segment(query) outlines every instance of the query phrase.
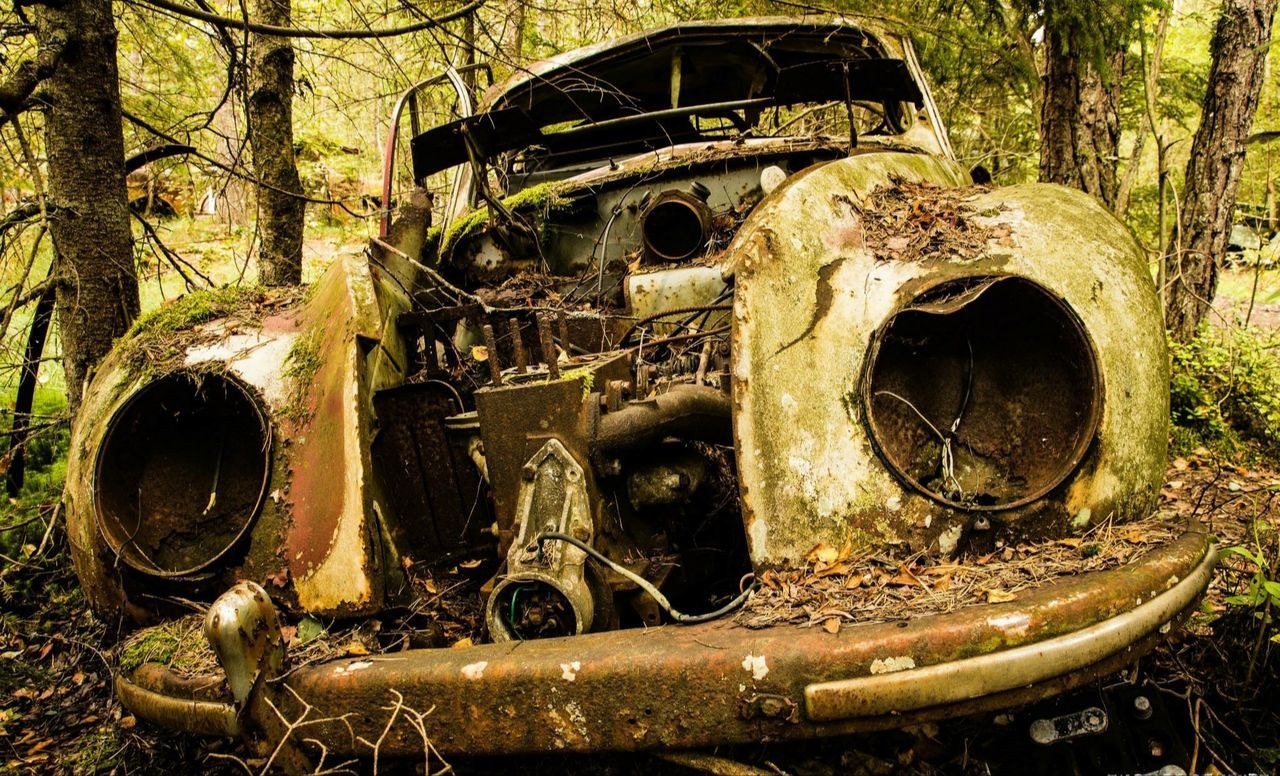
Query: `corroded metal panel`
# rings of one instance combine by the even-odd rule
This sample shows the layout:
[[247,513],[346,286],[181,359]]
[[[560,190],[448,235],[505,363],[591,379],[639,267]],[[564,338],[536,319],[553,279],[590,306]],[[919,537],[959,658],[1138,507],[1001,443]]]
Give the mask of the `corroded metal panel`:
[[[949,280],[1009,277],[1027,279],[1064,303],[1092,340],[1104,387],[1097,436],[1073,474],[1042,499],[993,513],[991,519],[1026,526],[1048,535],[1063,535],[1114,515],[1122,519],[1143,514],[1154,504],[1165,456],[1167,425],[1167,370],[1163,330],[1144,255],[1123,226],[1088,196],[1058,187],[1037,184],[992,190],[973,189],[964,204],[967,217],[989,230],[990,238],[976,255],[898,258],[869,244],[877,213],[864,211],[863,202],[873,191],[905,181],[947,187],[964,183],[958,169],[942,161],[908,154],[872,154],[835,162],[795,176],[758,207],[731,245],[737,285],[734,314],[734,374],[735,428],[746,526],[755,565],[796,565],[817,543],[861,549],[902,541],[951,553],[976,522],[972,511],[948,505],[905,483],[881,462],[867,427],[864,378],[877,336],[893,316],[924,291]],[[1023,322],[1010,319],[1000,324],[1014,328]]]

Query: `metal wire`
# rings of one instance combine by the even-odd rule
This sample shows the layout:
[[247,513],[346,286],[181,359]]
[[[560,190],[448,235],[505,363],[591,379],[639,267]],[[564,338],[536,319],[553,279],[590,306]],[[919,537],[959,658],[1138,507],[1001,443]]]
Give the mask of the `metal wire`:
[[743,605],[756,586],[755,581],[732,600],[720,608],[708,613],[693,615],[685,614],[675,609],[661,592],[647,580],[616,563],[585,543],[567,534],[548,532],[540,535],[537,540],[540,544],[548,540],[563,541],[581,550],[597,561],[603,564],[636,584],[653,598],[656,603],[676,622],[684,624],[695,624],[716,619],[735,610]]

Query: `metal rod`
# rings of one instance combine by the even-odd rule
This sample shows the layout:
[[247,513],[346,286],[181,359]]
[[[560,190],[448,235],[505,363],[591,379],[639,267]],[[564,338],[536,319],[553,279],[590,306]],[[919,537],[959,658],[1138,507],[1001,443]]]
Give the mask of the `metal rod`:
[[527,354],[523,342],[519,321],[514,317],[509,319],[508,323],[509,327],[509,332],[513,342],[514,357],[516,369],[518,374],[523,374],[527,373]]
[[492,325],[485,323],[482,328],[484,341],[487,352],[487,361],[493,385],[500,387],[503,383],[501,371],[501,366],[498,354],[495,335]]
[[552,334],[549,316],[539,313],[537,317],[537,324],[543,359],[547,366],[550,379],[554,380],[559,379],[560,375],[557,359],[557,351]]
[[719,112],[719,111],[768,106],[777,103],[776,99],[771,97],[756,98],[688,106],[648,112],[590,123],[553,133],[556,137],[569,137],[605,128],[620,126],[640,121],[651,121],[666,118],[686,116],[701,112]]

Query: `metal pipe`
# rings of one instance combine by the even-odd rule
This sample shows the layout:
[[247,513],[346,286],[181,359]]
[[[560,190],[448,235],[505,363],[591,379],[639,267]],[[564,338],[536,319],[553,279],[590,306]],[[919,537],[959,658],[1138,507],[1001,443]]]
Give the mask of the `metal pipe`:
[[732,437],[732,402],[728,395],[717,389],[704,386],[682,386],[642,401],[633,402],[623,409],[603,415],[600,419],[594,444],[597,452],[612,452],[651,444],[669,436],[713,442],[729,442]]
[[201,735],[224,737],[239,736],[240,728],[237,712],[233,704],[173,697],[137,685],[122,676],[118,675],[115,682],[115,690],[123,706],[142,719],[176,730]]

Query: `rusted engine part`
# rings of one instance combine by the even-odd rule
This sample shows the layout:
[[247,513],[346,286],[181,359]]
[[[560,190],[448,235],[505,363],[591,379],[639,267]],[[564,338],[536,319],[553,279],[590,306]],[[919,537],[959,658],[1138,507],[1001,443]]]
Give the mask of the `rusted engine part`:
[[[624,594],[641,622],[656,624],[662,618],[655,598],[642,593],[631,574],[661,586],[673,567],[673,533],[660,517],[676,515],[703,486],[712,463],[681,444],[697,441],[723,443],[730,442],[730,408],[724,388],[687,383],[696,377],[696,360],[686,375],[652,376],[650,364],[639,364],[647,386],[642,389],[633,381],[634,354],[619,352],[569,358],[554,365],[523,365],[517,340],[515,369],[503,369],[497,355],[501,350],[491,324],[485,324],[491,384],[475,392],[484,466],[494,499],[500,548],[507,566],[494,583],[485,618],[496,639],[571,634],[617,626],[613,597]],[[567,534],[610,557],[600,565],[585,565],[586,557],[578,548],[537,541],[547,533]],[[741,529],[734,525],[714,531],[730,534],[719,542],[731,545]],[[539,326],[544,343],[551,338],[549,317],[541,317]],[[702,375],[707,381],[711,367],[703,362]],[[661,390],[640,400],[631,397]],[[624,572],[607,567],[620,562]],[[553,342],[544,351],[556,352]]]
[[492,535],[487,532],[493,520],[489,502],[481,484],[482,474],[475,465],[471,440],[478,434],[475,425],[450,420],[466,413],[462,395],[448,383],[435,379],[384,389],[373,396],[373,407],[378,420],[378,430],[373,442],[372,455],[376,474],[382,479],[390,507],[401,518],[396,524],[391,537],[408,559],[435,563],[494,552]]
[[[950,556],[979,525],[1040,539],[1079,533],[1110,517],[1121,521],[1148,515],[1158,493],[1167,443],[1167,367],[1162,322],[1143,254],[1122,225],[1088,199],[1062,188],[1032,184],[946,197],[963,221],[982,228],[981,251],[954,256],[948,249],[947,222],[934,223],[933,249],[898,256],[877,242],[880,213],[864,209],[876,190],[906,181],[930,188],[962,186],[962,173],[941,159],[882,152],[833,162],[797,175],[754,210],[727,256],[734,270],[734,373],[735,423],[745,521],[756,566],[799,566],[818,542],[859,552],[889,541]],[[1067,246],[1088,261],[1063,261],[1062,249]],[[819,213],[831,226],[819,231],[807,227]],[[1009,430],[1023,436],[1021,446],[1011,444]]]
[[[543,531],[570,532],[592,542],[602,531],[604,505],[590,462],[590,446],[599,410],[599,396],[592,387],[614,381],[629,382],[630,363],[625,354],[605,354],[545,363],[476,391],[475,399],[485,466],[495,506],[500,552],[508,563],[488,599],[486,618],[491,637],[500,640],[540,636],[572,635],[613,621],[613,599],[585,564],[585,556],[574,548],[553,547],[544,552],[535,539]],[[544,339],[550,340],[548,319],[541,318]],[[555,352],[553,343],[547,342],[548,352]]]
[[[647,265],[696,260],[703,255],[714,255],[726,248],[743,219],[776,181],[778,170],[787,176],[820,161],[841,157],[848,149],[797,143],[795,147],[724,143],[713,144],[720,153],[706,153],[706,144],[663,152],[665,164],[661,179],[654,179],[652,153],[624,162],[616,175],[606,180],[583,179],[547,184],[550,202],[571,202],[573,206],[524,208],[521,212],[543,236],[536,249],[515,253],[503,248],[486,222],[464,234],[447,236],[441,250],[441,262],[462,286],[473,287],[490,285],[532,269],[575,280],[557,287],[557,293],[571,306],[590,301],[595,308],[621,303],[621,290],[632,260],[640,258]],[[646,248],[647,239],[658,249]]]
[[538,542],[540,536],[551,533],[571,535],[583,543],[591,542],[595,533],[591,499],[588,494],[585,470],[559,441],[552,438],[525,464],[515,520],[519,530],[506,557],[506,569],[490,595],[486,611],[486,626],[495,642],[552,636],[578,635],[591,630],[598,604],[587,575],[587,552],[571,544]]
[[131,568],[147,574],[165,577],[189,577],[203,571],[225,555],[247,534],[265,496],[271,462],[273,433],[257,397],[235,376],[206,371],[184,369],[163,375],[136,392],[112,417],[96,460],[94,484],[97,497],[98,525],[106,544]]
[[872,441],[888,465],[912,487],[950,507],[973,510],[1007,509],[1028,504],[1044,496],[1075,470],[1097,433],[1104,391],[1093,344],[1078,317],[1065,303],[1034,282],[1012,277],[976,278],[943,282],[922,293],[894,315],[875,338],[863,383],[863,399]]
[[640,228],[645,249],[653,259],[670,262],[691,259],[705,248],[711,235],[713,214],[708,203],[710,190],[700,182],[694,182],[688,192],[676,189],[663,191],[646,204],[640,216]]

